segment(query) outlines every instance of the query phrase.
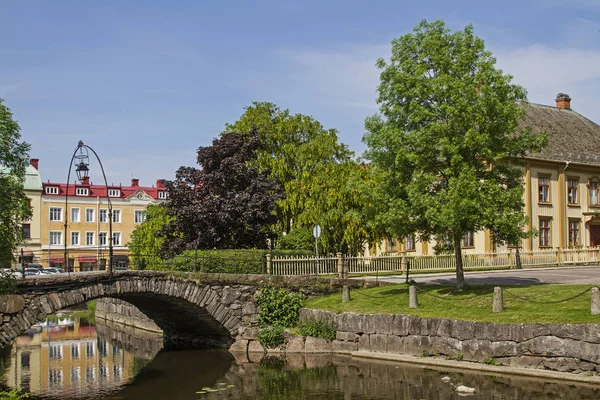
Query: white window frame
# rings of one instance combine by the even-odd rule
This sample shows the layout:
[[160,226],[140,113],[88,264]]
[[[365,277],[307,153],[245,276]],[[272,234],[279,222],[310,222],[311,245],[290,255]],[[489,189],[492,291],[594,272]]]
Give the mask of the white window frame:
[[[104,231],[98,233],[98,245],[101,246],[108,246],[108,232],[104,232]],[[102,242],[101,237],[105,237],[104,243]]]
[[[49,244],[50,246],[57,245],[61,245],[63,244],[62,240],[62,236],[63,232],[61,231],[50,231],[49,236]],[[53,243],[52,236],[53,238],[53,234],[58,235],[58,241],[57,243]]]
[[71,360],[78,360],[80,357],[80,348],[79,343],[72,343],[70,347],[70,354]]
[[121,209],[113,209],[112,212],[112,222],[115,223],[121,223],[122,219],[121,216],[122,214]]
[[168,197],[168,192],[166,191],[159,191],[158,194],[158,198],[161,199],[168,199],[169,195]]
[[[90,342],[92,341],[88,342],[85,342],[86,348],[86,358],[94,358],[96,353],[96,349],[95,342]],[[91,352],[89,351],[91,348]]]
[[[63,220],[63,212],[62,214],[63,208],[61,207],[50,207],[49,210],[49,221],[52,222],[62,222]],[[55,210],[59,210],[59,219],[52,219],[53,211]]]
[[[145,220],[146,214],[145,210],[137,209],[135,210],[134,211],[134,224],[138,225],[144,222]],[[138,220],[138,214],[141,217],[139,221]]]
[[[70,212],[71,210],[71,222],[81,222],[81,212],[80,207],[71,207]],[[75,219],[73,214],[74,210],[77,210],[77,218]]]
[[46,189],[45,193],[48,194],[59,194],[59,188],[55,186],[47,186]]
[[[70,375],[71,383],[77,383],[81,382],[81,367],[79,366],[71,366],[70,371]],[[75,360],[79,360],[79,357]]]
[[[81,236],[79,231],[71,231],[70,242],[71,240],[71,245],[75,246],[79,246],[81,243]],[[73,238],[76,237],[77,239],[77,243],[74,243]],[[73,235],[76,234],[75,236]]]
[[49,359],[55,359],[62,360],[63,356],[63,348],[62,344],[50,344],[48,348],[49,349],[48,351]]
[[121,232],[112,232],[113,236],[113,243],[112,241],[113,246],[121,246],[122,240],[122,236]]
[[78,187],[80,188],[76,188],[76,195],[79,196],[88,196],[89,194],[89,190],[88,188],[84,188]]
[[121,196],[121,192],[120,189],[108,189],[108,196],[111,197],[119,197]]
[[[86,231],[86,246],[94,246],[95,244],[95,232],[93,231]],[[91,235],[91,243],[88,243],[88,237],[90,233]]]
[[[95,209],[93,208],[86,208],[86,220],[84,221],[92,223],[95,222]],[[88,219],[88,211],[91,211],[91,219]]]
[[[98,218],[98,222],[101,223],[108,223],[108,209],[99,209]],[[104,214],[104,219],[103,217]]]

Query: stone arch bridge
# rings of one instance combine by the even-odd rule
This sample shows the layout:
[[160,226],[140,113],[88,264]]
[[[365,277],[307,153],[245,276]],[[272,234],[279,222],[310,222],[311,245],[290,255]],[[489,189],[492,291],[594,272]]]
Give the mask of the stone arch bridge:
[[213,346],[228,347],[248,328],[256,326],[258,322],[258,309],[255,298],[261,276],[236,276],[216,275],[209,278],[196,279],[170,276],[167,272],[151,271],[125,271],[116,273],[109,279],[107,273],[65,275],[67,274],[21,280],[13,293],[0,297],[0,347],[4,347],[33,325],[62,309],[99,298],[115,298],[123,300],[135,306],[157,324],[163,331],[165,336],[182,345],[191,344],[196,347]]

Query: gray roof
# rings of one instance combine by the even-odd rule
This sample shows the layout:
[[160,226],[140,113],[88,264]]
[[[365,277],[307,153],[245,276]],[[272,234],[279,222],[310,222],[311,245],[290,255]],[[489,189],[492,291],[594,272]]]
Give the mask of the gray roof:
[[43,189],[41,177],[40,172],[35,168],[31,165],[26,166],[26,172],[24,186],[24,190],[37,190],[42,191]]
[[[27,165],[26,170],[24,184],[24,189],[27,190],[38,191],[42,191],[43,189],[42,183],[41,176],[38,170],[31,165]],[[0,166],[0,172],[5,174],[10,172],[8,168],[4,166]]]
[[541,152],[528,155],[532,158],[552,161],[594,165],[600,165],[600,125],[590,120],[570,109],[564,109],[555,107],[528,103],[526,116],[521,125],[530,127],[535,134],[544,131],[548,132],[548,144]]

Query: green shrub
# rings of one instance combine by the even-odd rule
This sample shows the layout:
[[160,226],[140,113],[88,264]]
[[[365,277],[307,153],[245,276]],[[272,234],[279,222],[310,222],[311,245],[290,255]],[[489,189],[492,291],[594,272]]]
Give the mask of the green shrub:
[[304,296],[299,293],[293,293],[285,289],[281,289],[268,287],[264,287],[260,289],[260,294],[257,298],[257,302],[261,309],[259,313],[259,323],[263,326],[273,325],[287,327],[294,327],[298,324],[299,311],[303,304]]
[[327,339],[331,340],[335,340],[336,336],[336,329],[331,322],[323,321],[310,320],[305,322],[300,322],[298,326],[300,335],[304,336],[308,336]]
[[[187,250],[178,255],[168,259],[164,259],[158,255],[152,255],[152,256],[132,254],[131,258],[136,269],[145,269],[179,271],[200,271],[211,273],[254,274],[262,274],[266,273],[266,256],[269,252],[268,250],[258,249],[226,249],[222,250]],[[310,251],[288,250],[275,250],[271,252],[272,256],[301,256],[314,254]]]
[[315,240],[311,229],[305,227],[303,228],[298,228],[291,230],[291,232],[286,235],[281,235],[278,240],[276,245],[278,249],[285,250],[302,250],[309,251],[311,256],[314,252]]
[[284,328],[280,326],[270,326],[265,328],[260,331],[257,337],[258,341],[266,348],[274,348],[281,345],[286,341],[283,335],[284,331]]

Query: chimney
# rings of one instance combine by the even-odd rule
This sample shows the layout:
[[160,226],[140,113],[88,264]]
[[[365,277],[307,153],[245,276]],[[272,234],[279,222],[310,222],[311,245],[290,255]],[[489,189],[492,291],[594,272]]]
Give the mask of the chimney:
[[81,183],[83,185],[89,185],[90,183],[89,184],[89,179],[90,179],[88,175],[87,177],[83,177]]
[[571,109],[570,105],[571,99],[568,94],[560,93],[556,96],[556,106],[557,108],[566,109]]
[[135,178],[132,178],[131,181],[131,186],[134,187],[139,187],[139,179]]
[[163,181],[164,180],[160,179],[156,181],[156,188],[159,189],[164,189],[164,186]]
[[38,165],[39,167],[39,159],[35,158],[31,158],[33,159],[30,159],[30,163],[32,167],[33,166],[36,170],[39,170]]

